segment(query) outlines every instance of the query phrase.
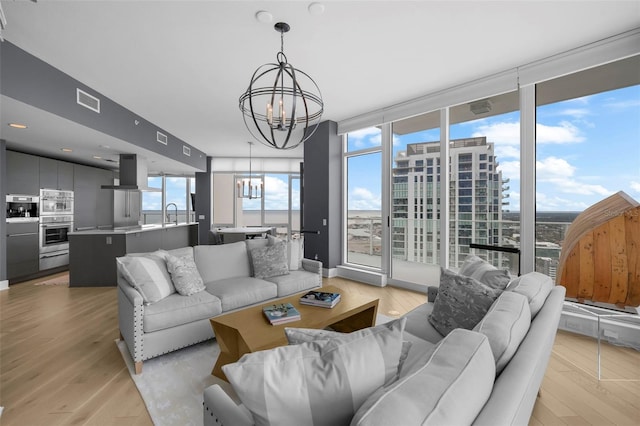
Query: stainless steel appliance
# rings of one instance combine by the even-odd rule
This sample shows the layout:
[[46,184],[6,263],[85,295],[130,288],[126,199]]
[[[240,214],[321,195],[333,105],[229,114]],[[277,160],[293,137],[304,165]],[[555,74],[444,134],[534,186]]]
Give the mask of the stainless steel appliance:
[[6,221],[10,223],[15,222],[23,222],[38,221],[39,209],[39,197],[32,195],[19,195],[14,194],[6,196]]
[[73,229],[73,215],[50,215],[40,217],[40,226],[39,239],[40,243],[39,254],[39,270],[44,270],[66,265],[69,263],[69,242],[68,235]]
[[74,195],[73,191],[69,191],[48,189],[40,189],[40,216],[65,215],[73,215],[74,201]]

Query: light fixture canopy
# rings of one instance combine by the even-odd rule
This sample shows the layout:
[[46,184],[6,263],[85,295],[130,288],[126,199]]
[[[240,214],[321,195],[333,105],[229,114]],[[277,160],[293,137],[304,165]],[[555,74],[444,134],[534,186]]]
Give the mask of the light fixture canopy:
[[276,57],[278,63],[271,63],[263,65],[254,72],[247,90],[239,97],[239,107],[243,114],[243,119],[248,130],[257,141],[276,149],[293,149],[311,137],[319,125],[323,112],[323,102],[319,87],[308,74],[294,67],[288,61],[284,53],[284,34],[290,30],[288,23],[278,22],[273,28],[281,34],[281,48]]
[[249,141],[248,143],[250,147],[249,164],[249,173],[248,178],[243,178],[237,182],[237,198],[256,199],[262,198],[263,189],[264,185],[261,177],[257,177],[256,179],[253,179],[252,170],[252,160],[251,149],[253,142]]

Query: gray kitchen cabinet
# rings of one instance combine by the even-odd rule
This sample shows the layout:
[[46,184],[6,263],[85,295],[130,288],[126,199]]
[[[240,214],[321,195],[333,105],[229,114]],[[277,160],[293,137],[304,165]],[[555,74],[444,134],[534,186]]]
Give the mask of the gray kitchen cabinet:
[[127,253],[136,253],[151,252],[160,249],[162,246],[162,230],[155,230],[153,231],[147,231],[132,233],[126,235],[126,241]]
[[39,195],[39,157],[32,155],[8,150],[6,153],[7,155],[6,162],[7,194],[14,194]]
[[101,189],[101,185],[109,184],[113,184],[113,173],[110,171],[87,166],[75,164],[74,169],[74,229],[88,229],[113,225],[113,191]]
[[40,188],[48,189],[69,190],[74,190],[74,164],[49,158],[42,157],[39,160],[39,184]]
[[109,185],[113,184],[114,174],[112,170],[94,169],[97,187],[96,202],[96,210],[95,214],[96,220],[96,224],[98,228],[105,227],[110,227],[114,225],[114,193],[112,190],[102,189],[101,185]]
[[193,237],[187,230],[187,233],[183,227],[166,227],[159,231],[162,239],[161,244],[161,248],[166,250],[170,250],[183,247],[189,246],[191,241],[193,241]]
[[7,237],[6,241],[7,255],[7,278],[10,279],[34,274],[39,272],[39,245],[38,222],[31,222],[29,223],[7,223]]

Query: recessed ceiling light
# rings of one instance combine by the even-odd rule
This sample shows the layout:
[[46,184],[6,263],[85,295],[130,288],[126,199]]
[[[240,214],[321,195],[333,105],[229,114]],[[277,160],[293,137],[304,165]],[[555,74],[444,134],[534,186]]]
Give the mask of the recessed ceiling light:
[[112,148],[108,145],[99,145],[100,148],[108,149]]
[[308,10],[311,15],[313,15],[318,16],[323,14],[325,8],[324,4],[317,2],[313,2],[308,6]]
[[262,11],[258,11],[255,15],[256,20],[259,22],[264,23],[268,23],[272,22],[273,18],[272,14],[271,13],[267,11],[261,10]]
[[25,129],[28,127],[24,124],[18,123],[9,123],[8,125],[13,128],[20,129]]
[[61,149],[64,153],[65,152],[69,153],[73,151],[72,149],[68,148],[63,148]]
[[102,157],[100,156],[95,155],[93,156],[92,157],[92,158],[97,159],[102,159]]

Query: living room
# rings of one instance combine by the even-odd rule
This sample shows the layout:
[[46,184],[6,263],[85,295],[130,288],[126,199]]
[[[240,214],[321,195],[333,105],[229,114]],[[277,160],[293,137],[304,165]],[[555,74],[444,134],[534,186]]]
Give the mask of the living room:
[[[325,14],[315,15],[309,11],[307,2],[240,2],[242,6],[234,6],[232,2],[196,2],[183,9],[171,2],[150,5],[138,2],[116,5],[99,2],[92,6],[80,6],[73,3],[61,4],[2,2],[7,24],[2,33],[5,41],[1,47],[4,52],[10,43],[43,61],[53,65],[104,96],[103,103],[112,99],[139,115],[141,123],[146,125],[148,120],[162,127],[171,138],[176,134],[191,150],[193,164],[184,164],[182,151],[167,158],[132,139],[111,155],[133,152],[153,158],[149,163],[149,176],[153,179],[167,180],[173,176],[194,181],[186,186],[196,187],[197,203],[191,207],[184,202],[184,213],[189,212],[191,218],[184,217],[181,222],[200,222],[199,241],[205,241],[212,226],[243,226],[255,224],[242,222],[241,216],[246,218],[257,211],[264,217],[258,225],[266,226],[279,225],[286,236],[300,230],[300,220],[289,219],[273,222],[268,219],[275,209],[266,203],[275,193],[265,191],[265,201],[254,209],[247,200],[236,201],[234,190],[238,179],[252,170],[266,181],[286,173],[290,193],[296,194],[296,179],[300,178],[299,162],[304,161],[304,178],[314,181],[305,190],[305,229],[319,232],[304,234],[306,258],[322,260],[324,283],[345,279],[369,283],[365,285],[345,280],[345,291],[380,292],[381,303],[379,313],[391,317],[405,314],[424,300],[427,286],[437,284],[440,265],[455,269],[460,268],[467,254],[468,242],[459,242],[458,237],[470,238],[464,226],[463,210],[458,210],[449,217],[443,211],[439,221],[433,220],[434,208],[428,204],[428,198],[438,198],[440,205],[448,205],[447,198],[433,185],[434,197],[424,196],[424,216],[420,206],[410,206],[392,193],[392,179],[402,167],[403,156],[413,162],[412,152],[430,147],[429,143],[445,140],[455,141],[487,136],[486,144],[478,143],[487,150],[490,145],[501,162],[487,162],[487,167],[499,167],[503,177],[499,187],[509,186],[504,179],[509,178],[511,189],[508,208],[500,208],[500,223],[509,223],[509,233],[503,227],[500,242],[515,240],[520,250],[519,256],[481,252],[485,256],[494,256],[495,261],[515,275],[536,270],[550,273],[549,265],[539,262],[539,257],[540,241],[556,243],[560,238],[552,239],[548,230],[544,240],[539,239],[540,232],[551,224],[560,228],[556,220],[541,221],[538,216],[563,202],[569,207],[560,210],[580,211],[612,192],[623,190],[638,199],[634,184],[640,181],[636,171],[626,175],[625,187],[613,181],[622,170],[634,170],[632,154],[620,159],[619,153],[626,149],[638,149],[633,145],[624,145],[622,136],[613,139],[594,139],[609,149],[599,151],[600,163],[607,165],[607,171],[599,170],[591,176],[573,162],[574,151],[581,149],[587,126],[561,124],[560,120],[543,122],[543,112],[552,115],[551,106],[569,108],[569,102],[577,103],[595,94],[605,97],[624,95],[627,101],[637,100],[637,44],[638,2],[619,2],[617,9],[599,4],[573,2],[565,4],[537,6],[532,2],[524,2],[518,7],[479,2],[455,2],[451,7],[439,2],[362,2],[358,5],[350,2],[325,2]],[[275,150],[255,143],[251,159],[246,141],[250,138],[237,107],[237,97],[245,89],[252,72],[258,64],[271,60],[279,47],[280,37],[272,29],[273,23],[281,19],[287,19],[293,28],[284,38],[284,47],[291,61],[317,79],[325,102],[324,127],[319,128],[313,139],[290,151]],[[177,105],[169,105],[157,95],[153,98],[153,89],[142,93],[142,80],[151,79],[152,71],[124,47],[133,40],[146,40],[139,28],[135,29],[135,22],[153,22],[153,30],[170,28],[177,21],[190,22],[189,27],[197,28],[194,20],[198,10],[206,28],[212,26],[207,19],[216,22],[224,17],[239,24],[238,34],[227,26],[214,34],[196,32],[199,45],[206,51],[209,38],[218,50],[207,53],[218,65],[201,64],[201,69],[216,70],[229,56],[229,48],[242,51],[241,62],[232,62],[232,74],[240,74],[240,88],[229,95],[220,87],[211,90],[204,100],[196,97],[193,91],[184,91],[194,97],[185,102],[180,86],[167,89],[177,93],[162,93],[162,97],[173,96]],[[480,61],[480,56],[461,60],[454,50],[464,48],[469,51],[469,38],[457,39],[460,44],[449,48],[450,52],[431,52],[429,56],[452,65],[451,75],[436,74],[423,77],[424,82],[405,87],[405,82],[358,85],[354,76],[368,74],[364,69],[354,74],[349,70],[356,52],[365,57],[378,56],[381,51],[391,54],[391,69],[381,68],[370,74],[373,81],[389,81],[388,75],[396,75],[398,63],[415,75],[433,61],[416,60],[409,54],[418,51],[429,39],[436,45],[434,36],[427,38],[415,25],[395,26],[376,35],[363,30],[353,30],[355,40],[352,44],[331,53],[321,54],[323,44],[336,48],[341,43],[330,41],[329,36],[340,38],[340,33],[358,21],[351,13],[358,13],[381,29],[384,16],[397,16],[398,21],[412,13],[436,25],[437,17],[453,16],[454,10],[460,22],[468,22],[467,28],[478,28],[476,22],[485,22],[488,29],[482,31],[489,40],[495,40],[497,46],[489,61]],[[65,289],[73,300],[84,291],[95,291],[85,302],[91,304],[91,311],[112,324],[98,325],[84,316],[80,321],[92,327],[71,332],[65,345],[74,345],[72,336],[80,334],[96,336],[90,340],[102,348],[87,359],[65,358],[68,365],[103,358],[114,368],[100,370],[108,382],[96,380],[100,384],[89,393],[117,384],[127,387],[129,398],[116,398],[89,413],[89,408],[96,407],[97,400],[77,398],[78,410],[71,414],[59,407],[51,411],[61,413],[61,424],[85,417],[87,423],[101,423],[100,416],[128,403],[133,416],[146,417],[140,411],[140,398],[122,363],[122,359],[113,342],[117,337],[115,288],[90,289]],[[7,149],[34,154],[38,152],[31,143],[43,150],[38,155],[87,165],[86,159],[75,159],[81,152],[79,148],[69,156],[61,151],[53,136],[16,135],[18,131],[8,127],[5,123],[18,121],[14,114],[26,110],[12,107],[22,104],[28,105],[25,95],[9,95],[11,88],[3,84],[2,132],[3,158]],[[14,308],[14,315],[22,315],[26,306],[38,306],[46,300],[52,304],[45,307],[71,316],[61,322],[78,320],[73,313],[81,308],[77,305],[66,305],[63,286],[31,286],[34,280],[10,286],[8,291],[2,292],[3,324],[9,324],[3,314]],[[54,31],[53,26],[73,28],[77,17],[89,27],[89,22],[103,29],[101,36],[107,38],[110,33],[104,29],[111,21],[103,16],[125,16],[131,27],[120,35],[116,45],[128,53],[123,57],[106,55],[118,49],[103,43],[93,53],[89,43],[81,47],[60,29]],[[184,51],[177,41],[168,40],[164,51],[178,54],[168,62],[181,65],[169,72],[156,87],[163,87],[171,79],[187,84],[174,76],[184,75],[184,68],[195,71],[197,59],[181,57],[178,53]],[[549,201],[555,193],[544,185],[560,185],[562,179],[573,182],[573,192],[590,191],[589,196],[575,198],[581,207],[570,205],[567,197],[556,196],[543,208],[543,201]],[[406,219],[409,213],[416,214],[415,219],[431,222],[431,235],[415,233],[415,226],[384,226],[387,217],[394,223]],[[568,151],[549,151],[554,142],[542,142],[541,135],[548,130],[564,130],[570,147]],[[488,22],[501,22],[500,18],[529,35],[518,33],[510,45],[502,45],[506,29],[498,30]],[[73,56],[85,58],[86,63],[101,63],[94,68],[66,68],[65,60],[72,60],[58,49],[81,53]],[[511,139],[499,148],[501,134],[495,132],[516,123],[517,153],[504,147],[514,145]],[[635,112],[617,113],[618,121],[597,124],[612,134]],[[211,81],[228,82],[228,77],[216,72],[190,79],[201,83],[199,91]],[[6,279],[6,252],[5,221],[2,217],[2,251],[0,255],[0,280]],[[174,122],[184,116],[175,109],[187,110],[186,104],[199,105],[186,125]],[[584,20],[585,25],[565,37],[565,24],[577,16]],[[16,344],[13,362],[17,363],[29,359],[26,353],[32,350]],[[268,25],[258,21],[255,14],[265,9],[274,15],[275,20]],[[299,216],[300,206],[290,201],[286,208],[289,217]],[[83,376],[61,379],[84,383],[94,382],[88,372]],[[475,114],[470,108],[483,108],[475,101],[488,99],[488,111]],[[61,377],[41,370],[49,387]],[[361,175],[374,184],[373,188],[362,183],[350,187],[348,182],[357,182]],[[58,47],[47,54],[36,42],[43,43],[48,37],[52,38],[47,48]],[[480,229],[470,235],[477,243],[479,238],[487,238],[486,230]],[[166,199],[158,210],[160,217],[166,216],[168,202],[174,199]],[[216,203],[216,196],[222,192],[231,193],[230,198]],[[322,64],[334,59],[341,66],[328,69]],[[41,294],[24,295],[27,286],[34,287]],[[44,32],[30,41],[27,36],[31,30]],[[19,395],[21,401],[30,401],[31,390]],[[31,29],[30,19],[41,19],[43,24]],[[45,345],[37,346],[36,353],[55,349]],[[555,170],[573,171],[573,175],[555,174],[549,178]],[[637,128],[629,127],[625,136],[637,135]],[[451,23],[437,28],[441,31],[453,31]],[[338,73],[335,84],[330,84],[331,76],[324,73]],[[366,159],[385,166],[372,169]],[[228,183],[224,190],[217,190],[217,181]],[[388,46],[377,45],[386,38],[394,40]],[[408,44],[408,39],[421,39],[419,46]],[[184,201],[192,191],[185,188],[181,197]],[[486,134],[477,133],[477,127],[483,123]],[[231,43],[220,43],[224,38],[239,38]],[[152,54],[142,53],[147,61],[154,62]],[[324,40],[319,46],[306,44],[319,39]],[[567,412],[581,411],[569,403]],[[460,226],[451,234],[450,226],[453,222]],[[34,322],[28,328],[45,326],[40,322]],[[62,305],[54,307],[52,302],[61,298]],[[114,138],[113,129],[101,130]],[[144,98],[152,105],[148,106],[135,98]],[[539,21],[547,23],[545,31],[540,29]],[[116,70],[112,63],[123,64],[122,69]],[[607,176],[610,180],[605,184],[598,177]],[[399,248],[396,243],[401,239],[407,242]],[[4,176],[2,195],[7,195]],[[94,164],[107,164],[93,158]],[[48,335],[54,335],[56,329],[49,329]],[[433,157],[436,168],[440,157]],[[68,405],[68,396],[60,398]],[[114,417],[128,417],[121,412]],[[362,101],[345,101],[345,97]],[[219,115],[218,104],[224,104]],[[514,126],[508,129],[512,138]],[[491,17],[492,12],[504,15]],[[513,212],[518,212],[518,217],[513,218]],[[194,57],[203,57],[201,51]],[[265,37],[264,43],[256,41]],[[412,162],[411,167],[421,167]],[[210,134],[220,135],[211,139]],[[504,200],[497,200],[501,207]],[[467,37],[475,33],[469,30]],[[69,131],[69,143],[73,132]],[[473,214],[485,214],[474,210]],[[89,125],[79,120],[84,127]],[[425,172],[428,165],[425,157]],[[87,370],[78,364],[78,369]],[[51,277],[56,282],[56,274]]]

